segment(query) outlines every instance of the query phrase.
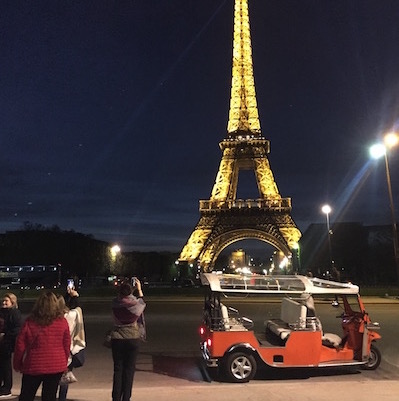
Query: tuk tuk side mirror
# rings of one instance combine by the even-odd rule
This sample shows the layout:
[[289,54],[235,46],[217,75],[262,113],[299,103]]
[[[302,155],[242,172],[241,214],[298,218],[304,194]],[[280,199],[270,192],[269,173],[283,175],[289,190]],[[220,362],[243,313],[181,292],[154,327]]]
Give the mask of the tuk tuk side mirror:
[[332,301],[332,307],[337,308],[339,307],[339,303],[336,299]]

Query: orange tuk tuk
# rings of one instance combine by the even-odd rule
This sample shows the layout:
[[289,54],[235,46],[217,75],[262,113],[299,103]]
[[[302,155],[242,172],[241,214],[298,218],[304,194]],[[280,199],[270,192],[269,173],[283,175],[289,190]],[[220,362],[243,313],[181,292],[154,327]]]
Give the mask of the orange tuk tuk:
[[[280,368],[307,367],[330,367],[358,365],[366,369],[376,369],[381,361],[381,355],[374,342],[380,338],[378,323],[372,323],[361,299],[358,286],[348,283],[343,283],[297,275],[293,276],[235,275],[204,273],[201,278],[202,284],[208,286],[209,290],[205,297],[203,312],[203,321],[200,327],[200,342],[202,354],[208,368],[232,382],[247,382],[252,379],[260,365]],[[268,316],[267,307],[272,299],[280,303],[280,315],[266,319],[262,328],[255,330],[252,319],[240,315],[238,309],[228,306],[229,300],[240,300],[238,296],[253,297],[257,296],[265,305],[265,317]],[[323,325],[317,313],[315,306],[319,300],[329,300],[332,306],[342,308],[340,333],[328,333],[323,330]]]

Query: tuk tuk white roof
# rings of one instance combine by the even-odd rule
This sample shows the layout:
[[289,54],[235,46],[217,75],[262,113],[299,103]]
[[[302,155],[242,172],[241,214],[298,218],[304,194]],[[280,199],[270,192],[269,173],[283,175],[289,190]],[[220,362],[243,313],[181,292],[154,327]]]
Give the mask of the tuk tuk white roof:
[[313,278],[301,275],[242,275],[228,274],[202,273],[201,278],[202,284],[210,286],[211,291],[215,292],[230,293],[265,294],[299,294],[303,293],[314,294],[358,294],[359,287],[350,283],[343,283],[317,278]]

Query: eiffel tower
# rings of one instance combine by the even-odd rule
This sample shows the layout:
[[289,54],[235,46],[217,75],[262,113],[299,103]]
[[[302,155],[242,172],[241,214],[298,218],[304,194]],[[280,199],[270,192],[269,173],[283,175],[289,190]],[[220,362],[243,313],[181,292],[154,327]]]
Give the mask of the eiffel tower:
[[[234,242],[246,239],[256,239],[269,243],[289,257],[290,257],[301,235],[291,216],[291,198],[281,198],[267,156],[270,151],[270,142],[262,136],[255,92],[248,6],[248,0],[235,0],[234,21],[232,77],[231,95],[227,135],[219,145],[222,152],[222,157],[210,199],[199,201],[200,219],[181,252],[179,262],[192,263],[196,261],[199,267],[204,271],[212,270],[216,260],[222,250]],[[236,199],[239,174],[240,170],[250,170],[254,172],[259,193],[258,199]]]

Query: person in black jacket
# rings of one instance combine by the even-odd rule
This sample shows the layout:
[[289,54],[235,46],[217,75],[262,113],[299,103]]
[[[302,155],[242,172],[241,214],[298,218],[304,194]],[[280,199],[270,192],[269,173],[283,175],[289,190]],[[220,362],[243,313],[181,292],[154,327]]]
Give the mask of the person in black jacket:
[[16,338],[21,328],[22,322],[22,316],[20,311],[18,308],[17,297],[12,293],[7,293],[3,296],[2,305],[0,309],[0,326],[2,325],[0,336],[0,398],[11,396],[11,391],[13,383],[13,379],[11,357],[14,350]]

